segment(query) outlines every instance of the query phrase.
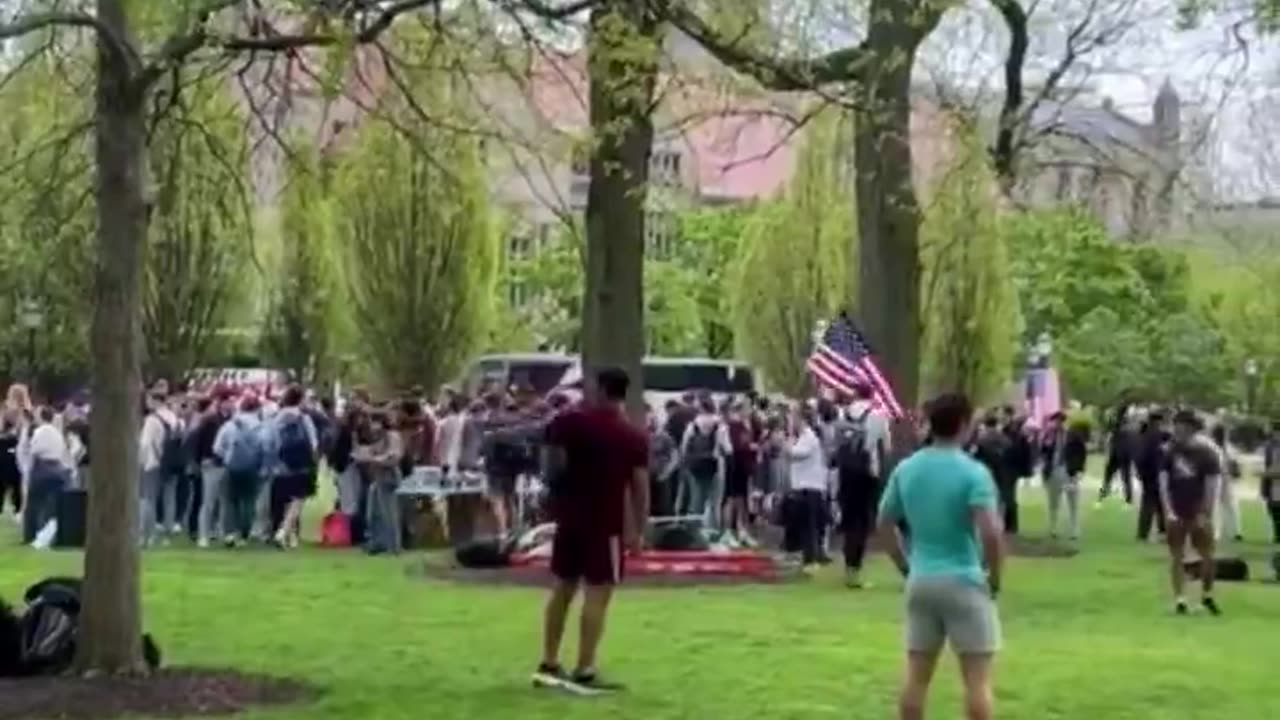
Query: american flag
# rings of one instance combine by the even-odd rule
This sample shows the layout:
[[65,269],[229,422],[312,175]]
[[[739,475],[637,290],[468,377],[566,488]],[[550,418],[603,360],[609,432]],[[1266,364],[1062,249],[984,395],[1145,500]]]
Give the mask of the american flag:
[[903,411],[890,384],[878,366],[868,342],[849,317],[842,314],[828,325],[807,362],[808,369],[823,386],[851,395],[857,385],[867,385],[872,389],[872,404],[895,418],[903,417]]
[[1047,419],[1062,409],[1062,403],[1059,380],[1056,370],[1051,367],[1036,367],[1028,370],[1025,379],[1025,387],[1024,408],[1030,424],[1035,427],[1042,428],[1046,426]]

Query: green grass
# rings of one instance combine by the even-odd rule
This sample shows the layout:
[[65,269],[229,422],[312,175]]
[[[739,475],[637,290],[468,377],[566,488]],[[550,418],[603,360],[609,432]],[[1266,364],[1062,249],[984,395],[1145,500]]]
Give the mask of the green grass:
[[[633,687],[622,697],[590,702],[531,690],[527,677],[538,655],[541,593],[532,590],[458,586],[416,578],[405,572],[412,558],[368,558],[353,552],[235,553],[174,549],[145,555],[145,621],[175,665],[223,666],[306,678],[326,691],[314,705],[249,712],[252,718],[634,718],[638,720],[786,718],[884,719],[891,716],[900,663],[899,585],[882,556],[870,559],[873,589],[855,594],[842,588],[835,570],[803,585],[676,590],[626,589],[615,606],[604,650],[606,670]],[[1082,555],[1071,559],[1012,559],[1001,604],[1007,648],[998,661],[997,716],[1022,719],[1173,720],[1280,717],[1280,648],[1277,615],[1280,587],[1260,583],[1224,586],[1218,594],[1227,615],[1221,619],[1171,615],[1161,547],[1134,545],[1131,514],[1115,501],[1086,518]],[[0,553],[0,593],[12,600],[29,582],[49,572],[77,572],[80,559],[76,553],[39,553],[10,547],[7,535]],[[936,679],[930,718],[958,718],[958,675],[949,661]],[[1260,538],[1265,526],[1260,505],[1248,502],[1246,530]],[[1044,525],[1041,507],[1026,511],[1032,534]],[[1256,559],[1267,549],[1260,545],[1247,548]]]

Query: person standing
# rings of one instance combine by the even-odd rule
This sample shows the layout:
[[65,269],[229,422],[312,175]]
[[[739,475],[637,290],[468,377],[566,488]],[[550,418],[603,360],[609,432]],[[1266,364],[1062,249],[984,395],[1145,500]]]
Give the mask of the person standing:
[[1066,415],[1060,412],[1051,416],[1042,442],[1043,476],[1047,493],[1050,537],[1054,539],[1059,537],[1059,520],[1064,500],[1066,505],[1068,538],[1073,542],[1078,541],[1080,534],[1080,486],[1087,456],[1087,441],[1081,431],[1066,428]]
[[871,400],[873,394],[869,386],[861,385],[855,387],[856,399],[832,422],[833,448],[831,463],[837,479],[837,499],[839,504],[847,587],[862,588],[861,571],[868,539],[874,528],[876,511],[881,489],[882,470],[886,465],[890,444],[888,416],[874,406]]
[[[623,686],[604,680],[597,670],[597,653],[614,589],[625,575],[624,548],[637,552],[649,513],[648,447],[646,435],[626,418],[625,403],[631,380],[621,369],[603,369],[596,375],[594,399],[584,406],[558,415],[547,427],[544,465],[550,469],[552,510],[557,524],[552,551],[551,570],[555,580],[544,611],[542,659],[533,676],[534,686],[560,688],[576,694],[591,695],[620,691]],[[568,610],[581,587],[583,596],[577,664],[571,673],[564,672],[559,659]]]
[[[1016,494],[1017,477],[1009,462],[1010,456],[1008,436],[1002,431],[998,416],[987,416],[975,432],[972,454],[990,473],[997,489],[1002,516],[1010,515],[1010,505],[1016,505],[1016,501],[1009,498]],[[1014,525],[1016,529],[1016,506],[1013,510]],[[1005,532],[1009,532],[1008,527],[1004,526]]]
[[1139,436],[1136,467],[1138,474],[1141,493],[1137,530],[1137,539],[1141,542],[1148,542],[1153,524],[1160,534],[1164,534],[1166,530],[1160,487],[1160,475],[1165,463],[1166,447],[1168,440],[1168,432],[1165,422],[1165,415],[1159,411],[1154,411],[1149,414]]
[[268,455],[276,461],[274,465],[278,470],[271,489],[271,539],[276,546],[282,548],[295,548],[299,543],[298,529],[305,500],[316,493],[316,476],[320,448],[318,432],[313,421],[303,408],[304,393],[299,386],[292,385],[283,392],[280,409],[269,424]]
[[1123,404],[1117,410],[1112,422],[1108,436],[1108,455],[1098,501],[1102,502],[1109,496],[1113,480],[1119,474],[1126,504],[1132,505],[1132,474],[1134,461],[1136,438],[1129,414],[1130,409],[1128,404]]
[[20,437],[23,431],[22,415],[19,411],[6,408],[0,416],[0,514],[3,514],[6,501],[12,506],[14,520],[21,526],[23,515],[23,479],[18,457]]
[[401,527],[399,501],[396,493],[401,482],[400,465],[404,450],[403,438],[387,413],[380,410],[369,413],[369,441],[358,445],[353,454],[353,458],[368,479],[365,549],[371,554],[398,554],[401,549]]
[[1160,473],[1160,487],[1166,521],[1171,585],[1175,599],[1175,612],[1186,615],[1188,607],[1184,594],[1185,576],[1185,546],[1189,540],[1201,560],[1202,606],[1212,615],[1220,615],[1221,611],[1213,596],[1215,576],[1214,558],[1213,509],[1222,472],[1218,453],[1211,443],[1197,436],[1201,428],[1199,418],[1191,410],[1181,410],[1174,416],[1174,435]]
[[39,408],[36,414],[37,426],[31,434],[29,449],[30,465],[28,488],[25,507],[23,543],[32,543],[45,525],[56,518],[58,497],[68,487],[74,466],[69,464],[70,452],[63,432],[57,427],[53,410],[47,406]]
[[197,525],[197,545],[201,548],[209,548],[214,540],[222,538],[229,534],[230,518],[226,479],[227,473],[221,459],[214,451],[215,442],[222,427],[230,418],[234,406],[231,398],[209,398],[202,401],[198,407],[200,414],[193,435],[194,459],[200,471],[202,490]]
[[[995,485],[988,471],[963,451],[974,410],[963,395],[944,395],[929,403],[929,424],[933,442],[897,466],[891,476],[881,499],[878,527],[900,572],[906,577],[906,678],[899,698],[899,717],[903,720],[923,719],[928,691],[941,650],[948,641],[959,659],[964,684],[966,717],[970,720],[990,720],[993,711],[992,666],[1001,644],[1000,620],[995,601],[1002,586],[1003,551]],[[912,531],[908,558],[898,526],[903,520]]]
[[723,525],[731,541],[749,546],[755,544],[749,535],[748,499],[751,491],[752,480],[756,472],[759,448],[750,420],[747,408],[740,403],[731,405],[726,423],[726,431],[730,448],[725,471],[723,514]]
[[263,443],[259,401],[255,396],[249,395],[241,400],[239,412],[221,427],[215,439],[214,452],[221,460],[227,472],[228,515],[230,519],[223,523],[228,529],[227,546],[240,546],[247,542],[252,533],[257,501],[266,460]]
[[1267,506],[1272,525],[1273,535],[1273,543],[1280,545],[1280,421],[1273,420],[1270,425],[1268,438],[1263,450],[1264,456],[1264,468],[1260,488],[1260,492],[1263,503]]
[[1011,407],[1006,407],[1003,412],[1004,418],[1003,433],[1005,437],[1006,455],[1004,462],[1007,475],[1004,479],[997,478],[999,492],[1005,534],[1017,535],[1019,531],[1019,518],[1018,489],[1021,481],[1034,475],[1035,458],[1033,444],[1028,434],[1025,418],[1016,415]]
[[789,463],[789,490],[786,504],[787,552],[800,553],[803,565],[810,570],[816,565],[827,561],[824,542],[827,519],[827,498],[829,467],[826,451],[815,427],[817,420],[809,408],[797,404],[791,411],[785,455]]
[[714,401],[709,395],[701,399],[700,413],[686,426],[680,445],[680,455],[689,476],[690,491],[686,499],[688,504],[681,511],[686,514],[703,516],[709,528],[718,528],[719,513],[715,493],[716,487],[725,470],[726,460],[731,452],[727,430],[718,413]]
[[1219,455],[1221,470],[1221,479],[1218,485],[1219,491],[1214,504],[1214,532],[1215,542],[1225,537],[1240,543],[1243,539],[1240,506],[1234,487],[1242,474],[1240,465],[1229,449],[1225,425],[1217,424],[1211,429],[1210,438]]
[[169,406],[167,397],[156,391],[146,398],[147,412],[140,435],[139,464],[142,472],[140,489],[141,541],[144,547],[156,545],[176,521],[167,515],[176,515],[177,473],[181,471],[183,432],[179,419]]

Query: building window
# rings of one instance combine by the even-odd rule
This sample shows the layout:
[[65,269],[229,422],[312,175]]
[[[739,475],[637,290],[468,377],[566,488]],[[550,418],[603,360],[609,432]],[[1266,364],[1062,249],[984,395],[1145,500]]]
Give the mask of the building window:
[[1072,190],[1071,177],[1071,170],[1069,166],[1064,165],[1057,167],[1057,184],[1055,192],[1055,196],[1058,201],[1065,202],[1071,200],[1070,194]]
[[659,260],[670,258],[673,253],[676,233],[674,218],[671,213],[663,211],[648,211],[645,218],[645,248],[646,256]]
[[527,259],[533,256],[536,250],[536,235],[528,232],[518,232],[508,238],[507,257],[508,261],[518,261]]
[[654,182],[665,185],[677,185],[681,183],[682,175],[682,159],[679,151],[667,150],[654,150],[650,160],[650,176]]
[[509,278],[507,285],[509,306],[514,309],[521,309],[527,306],[531,299],[531,294],[529,286],[524,280],[513,278]]

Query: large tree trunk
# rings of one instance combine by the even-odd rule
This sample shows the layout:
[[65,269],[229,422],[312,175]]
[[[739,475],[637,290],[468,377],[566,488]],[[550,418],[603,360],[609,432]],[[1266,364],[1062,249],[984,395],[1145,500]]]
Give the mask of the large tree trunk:
[[855,132],[857,175],[856,185],[859,246],[859,317],[905,410],[914,407],[919,399],[920,347],[920,269],[918,236],[921,214],[912,180],[912,151],[910,142],[911,76],[916,50],[940,20],[941,10],[923,12],[905,0],[876,0],[871,6],[869,34],[863,46],[879,60],[864,70],[857,86],[858,109]]
[[[120,674],[144,671],[141,646],[140,555],[138,540],[138,435],[141,388],[139,369],[140,269],[146,222],[144,179],[145,123],[143,90],[134,86],[132,69],[99,40],[98,79],[96,94],[96,198],[98,217],[94,310],[90,343],[93,364],[91,433],[92,461],[85,568],[84,604],[77,665],[83,672]],[[122,42],[131,43],[122,0],[98,0],[97,18]]]
[[597,368],[609,366],[624,368],[633,380],[629,408],[638,417],[643,409],[642,361],[645,345],[643,280],[645,204],[649,162],[654,131],[651,115],[658,68],[659,24],[649,15],[644,3],[631,0],[607,0],[592,13],[588,46],[588,72],[590,87],[590,120],[593,144],[586,216],[586,280],[583,311],[583,359],[588,382]]

